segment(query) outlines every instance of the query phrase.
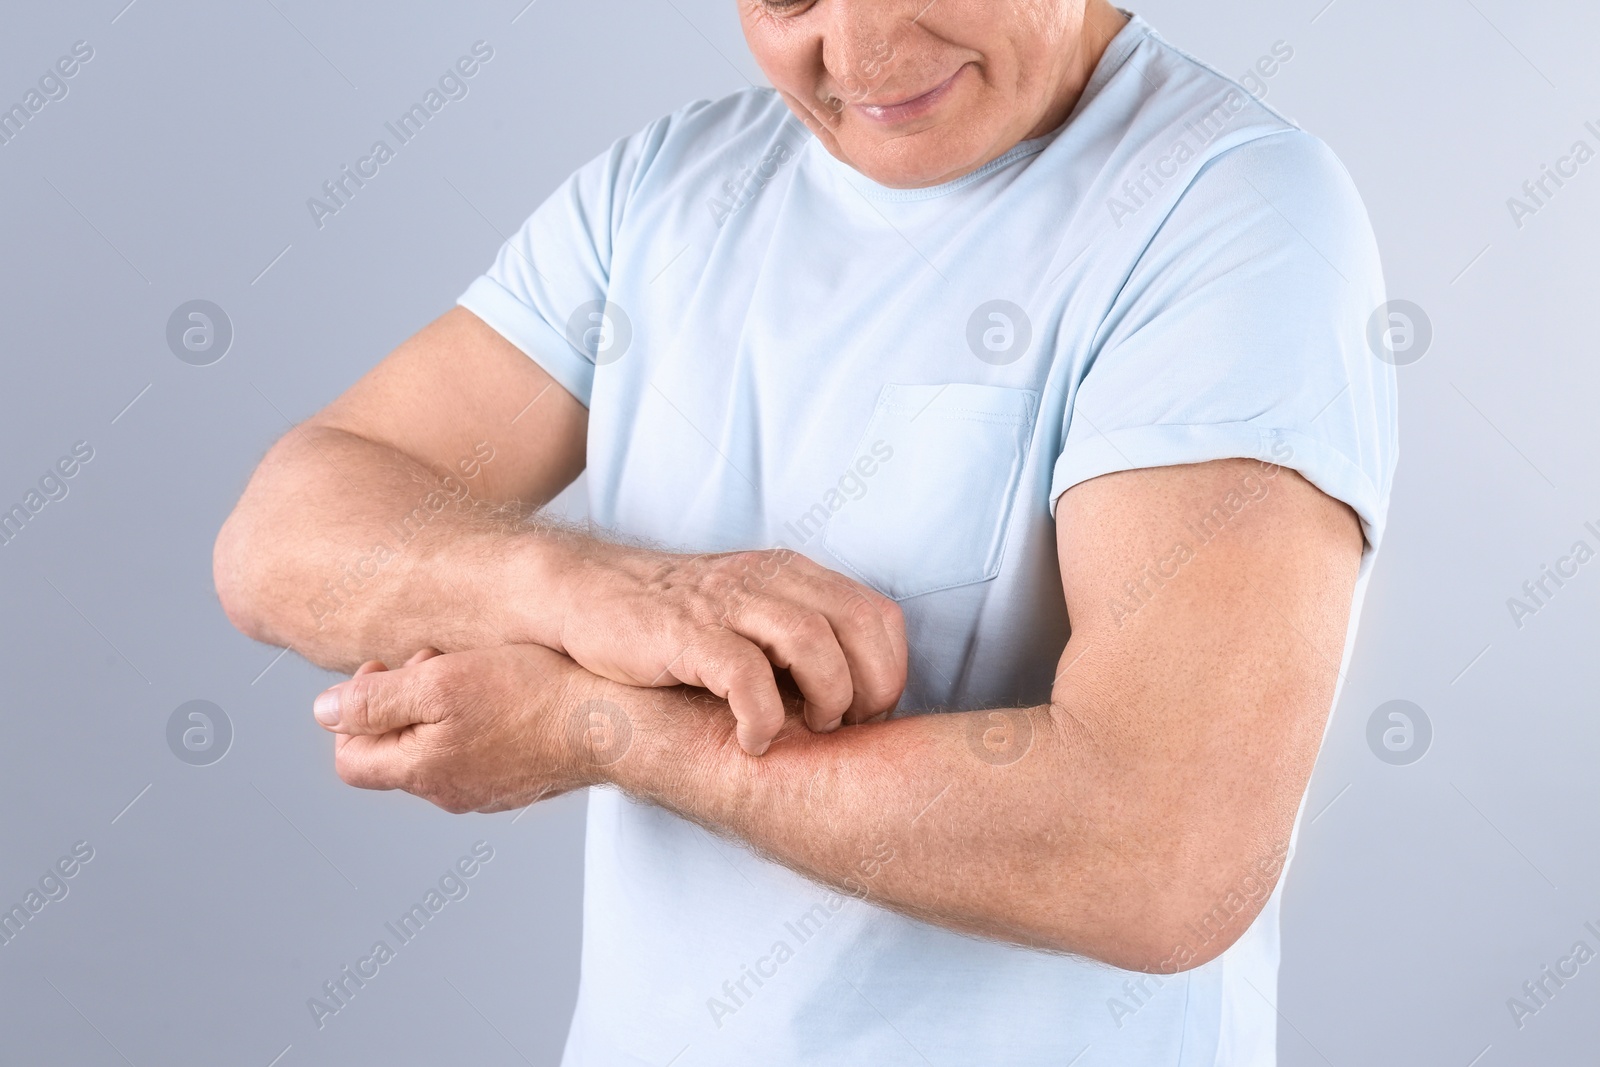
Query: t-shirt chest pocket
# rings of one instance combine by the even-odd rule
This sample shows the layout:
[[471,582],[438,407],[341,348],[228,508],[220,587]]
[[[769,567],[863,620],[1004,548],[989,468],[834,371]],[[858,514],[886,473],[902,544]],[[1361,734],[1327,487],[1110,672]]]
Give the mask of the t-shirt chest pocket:
[[860,499],[852,500],[829,519],[824,542],[827,551],[868,584],[896,600],[993,579],[1000,571],[1011,508],[1025,463],[1037,405],[1035,391],[959,383],[943,385],[885,384],[855,454],[876,456],[880,465]]

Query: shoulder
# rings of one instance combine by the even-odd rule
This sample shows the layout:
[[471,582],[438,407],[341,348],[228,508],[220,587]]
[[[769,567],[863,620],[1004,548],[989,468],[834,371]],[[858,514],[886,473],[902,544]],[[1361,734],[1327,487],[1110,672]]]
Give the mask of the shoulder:
[[635,132],[619,138],[573,173],[569,180],[580,204],[590,204],[611,220],[614,229],[621,226],[625,216],[649,217],[653,206],[672,211],[686,201],[705,198],[743,170],[760,164],[770,153],[799,148],[811,135],[774,90],[751,87],[715,100],[695,100],[657,118]]
[[1247,231],[1265,239],[1277,238],[1326,252],[1333,260],[1372,266],[1377,254],[1368,214],[1352,176],[1330,146],[1271,106],[1272,79],[1293,59],[1294,49],[1280,40],[1237,77],[1231,77],[1174,45],[1151,30],[1128,59],[1139,67],[1129,73],[1140,101],[1131,111],[1128,134],[1139,169],[1182,157],[1165,203],[1166,210],[1152,213],[1153,235],[1178,229],[1205,235],[1212,246]]
[[1377,243],[1367,210],[1351,175],[1333,151],[1321,139],[1293,126],[1236,146],[1208,160],[1179,200],[1166,224],[1198,228],[1221,240],[1250,233],[1263,240],[1276,239],[1311,258],[1324,260],[1348,281],[1361,274],[1374,281],[1380,276]]
[[1210,156],[1197,170],[1189,193],[1261,198],[1265,197],[1277,204],[1280,198],[1291,203],[1333,211],[1366,213],[1354,180],[1334,151],[1323,140],[1295,126],[1265,133]]
[[774,89],[753,86],[714,100],[695,100],[657,119],[625,141],[639,158],[641,175],[648,175],[653,183],[670,182],[688,173],[725,170],[731,160],[735,167],[758,160],[764,150],[787,139],[790,148],[797,147],[801,138],[811,137]]
[[[1296,222],[1304,212],[1366,229],[1366,214],[1352,179],[1331,148],[1271,106],[1272,81],[1293,58],[1293,49],[1280,41],[1237,77],[1230,77],[1165,40],[1142,22],[1120,63],[1075,122],[1086,126],[1075,142],[1099,147],[1102,166],[1089,204],[1101,206],[1130,256],[1179,223],[1189,230],[1225,230],[1242,216],[1255,216],[1265,203],[1279,207]],[[1062,166],[1075,166],[1069,151],[1060,153]]]
[[1140,20],[1143,31],[1118,73],[1126,94],[1138,97],[1138,114],[1145,128],[1164,124],[1181,128],[1193,122],[1195,129],[1186,131],[1210,144],[1225,148],[1268,134],[1300,129],[1297,125],[1268,102],[1273,90],[1273,81],[1294,58],[1294,49],[1281,39],[1238,76],[1231,76],[1169,41]]

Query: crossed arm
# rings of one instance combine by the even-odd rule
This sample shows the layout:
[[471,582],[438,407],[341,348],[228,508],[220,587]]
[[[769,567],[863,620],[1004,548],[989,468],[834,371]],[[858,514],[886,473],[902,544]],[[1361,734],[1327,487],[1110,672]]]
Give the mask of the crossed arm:
[[[1063,494],[1056,514],[1062,581],[1072,627],[1048,705],[881,718],[904,684],[903,630],[893,604],[802,559],[757,553],[693,560],[597,543],[577,532],[527,526],[513,500],[543,503],[581,466],[582,407],[465,311],[430,327],[268,458],[219,540],[216,572],[225,607],[245,631],[359,673],[318,699],[319,718],[335,733],[338,771],[352,785],[407,789],[452,810],[501,810],[586,784],[611,784],[741,841],[799,872],[917,918],[970,933],[1153,972],[1196,967],[1222,951],[1252,922],[1262,896],[1204,926],[1213,936],[1200,945],[1188,931],[1247,885],[1276,874],[1330,706],[1362,540],[1354,515],[1291,472],[1242,460],[1135,471],[1093,479]],[[319,615],[301,604],[349,558],[481,439],[495,441],[495,458],[360,587],[348,582],[336,612]],[[1227,500],[1227,520],[1202,547],[1190,527]],[[292,536],[281,536],[292,507],[304,509]],[[687,646],[700,647],[695,669],[680,663]]]

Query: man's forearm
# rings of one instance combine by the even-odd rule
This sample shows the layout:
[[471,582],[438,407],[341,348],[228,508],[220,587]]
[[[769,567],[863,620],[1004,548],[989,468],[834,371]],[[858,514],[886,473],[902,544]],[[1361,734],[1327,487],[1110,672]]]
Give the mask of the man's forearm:
[[[1296,477],[1280,481],[1197,550],[1173,556],[1169,535],[1229,488],[1240,467],[1232,462],[1096,478],[1064,494],[1056,519],[1071,630],[1047,705],[912,715],[813,734],[799,725],[800,708],[773,692],[774,730],[754,758],[738,745],[733,710],[692,677],[676,676],[685,686],[648,688],[661,671],[633,669],[621,683],[602,679],[577,656],[540,644],[479,649],[354,679],[318,697],[318,720],[334,732],[375,736],[400,731],[397,746],[344,744],[336,758],[344,781],[370,788],[405,788],[451,811],[498,811],[585,784],[610,784],[739,840],[797,872],[932,924],[1138,969],[1170,971],[1206,963],[1251,925],[1276,883],[1332,700],[1359,555],[1359,530],[1350,512]],[[581,600],[618,648],[639,643],[641,606],[707,583],[669,568],[618,599],[591,580]],[[1179,558],[1184,567],[1125,611],[1116,597],[1150,559]],[[679,661],[703,628],[690,611],[677,628],[657,628],[651,659]],[[733,586],[747,613],[787,578],[782,569],[747,588],[719,570],[712,586]],[[814,574],[797,589],[834,583]]]
[[309,425],[292,430],[266,457],[218,539],[215,560],[217,588],[231,619],[251,637],[292,648],[318,664],[347,671],[368,658],[399,662],[424,645],[450,650],[513,642],[548,642],[555,621],[547,610],[561,571],[560,546],[572,533],[527,521],[531,507],[485,501],[476,491],[482,467],[493,462],[494,448],[488,441],[460,460],[457,471],[435,471],[397,450],[337,429]]
[[[1181,922],[1200,920],[1194,902],[1215,891],[1183,878],[1187,845],[1174,839],[1179,789],[1144,781],[1155,763],[1109,759],[1078,719],[1059,705],[910,716],[821,736],[790,727],[761,759],[750,759],[733,744],[721,702],[684,690],[647,691],[601,683],[595,692],[627,716],[631,737],[627,751],[603,772],[623,790],[728,835],[808,877],[913,917],[960,931],[1048,950],[1077,953],[1131,969],[1174,970],[1204,962],[1209,954],[1182,946]],[[1255,916],[1255,910],[1235,916],[1230,933],[1237,935]],[[616,714],[601,704],[588,710]]]

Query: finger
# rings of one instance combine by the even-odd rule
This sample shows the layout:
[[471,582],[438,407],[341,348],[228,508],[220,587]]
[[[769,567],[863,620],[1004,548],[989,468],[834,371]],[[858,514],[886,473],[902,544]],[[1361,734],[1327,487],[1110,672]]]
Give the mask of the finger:
[[431,647],[424,647],[412,655],[403,666],[412,666],[442,654],[438,649]]
[[907,680],[907,650],[902,612],[896,602],[844,576],[817,566],[813,573],[797,569],[794,581],[784,588],[785,594],[826,618],[844,655],[852,692],[843,720],[849,723],[861,722],[896,708]]
[[784,709],[770,662],[762,650],[744,638],[728,630],[716,628],[704,631],[685,650],[672,673],[685,684],[700,686],[727,700],[736,720],[736,738],[743,749],[752,756],[763,754],[784,723]]
[[759,594],[739,605],[734,614],[725,617],[724,624],[759,647],[773,665],[788,669],[805,699],[804,718],[810,729],[825,733],[837,728],[853,700],[851,672],[843,649],[826,615],[783,597]]
[[[853,595],[846,602],[844,611],[855,614],[867,633],[873,633],[872,618],[874,614],[888,645],[887,653],[881,656],[858,651],[854,639],[855,631],[842,641],[852,665],[852,678],[855,684],[855,700],[844,718],[847,723],[874,721],[887,716],[898,707],[908,680],[908,645],[903,612],[897,601],[852,583]],[[869,612],[864,620],[859,616]]]
[[369,673],[380,671],[385,671],[389,668],[381,661],[377,660],[369,660],[364,662],[357,668],[352,677],[359,677]]
[[438,722],[442,714],[442,703],[438,698],[436,682],[439,672],[434,665],[425,663],[392,671],[374,671],[353,677],[326,690],[315,699],[313,711],[318,722],[331,731],[347,734],[381,734],[415,724]]
[[353,787],[383,790],[399,788],[403,786],[406,766],[400,751],[400,739],[395,733],[375,736],[353,736],[335,735],[335,769],[342,781]]

